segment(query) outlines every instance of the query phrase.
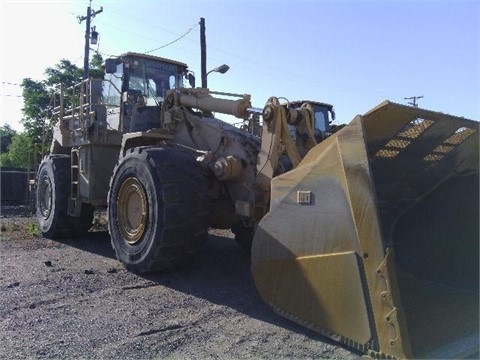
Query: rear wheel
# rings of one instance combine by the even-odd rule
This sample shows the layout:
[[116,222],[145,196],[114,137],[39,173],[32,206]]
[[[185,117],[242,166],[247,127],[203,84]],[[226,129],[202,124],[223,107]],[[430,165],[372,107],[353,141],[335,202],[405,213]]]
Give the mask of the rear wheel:
[[207,183],[200,166],[192,155],[172,149],[145,147],[133,148],[119,161],[112,176],[108,200],[108,224],[113,246],[117,257],[129,270],[139,273],[150,272],[186,264],[197,253],[208,236],[209,202]]
[[79,218],[68,216],[68,205],[70,190],[70,184],[71,174],[70,172],[71,164],[69,155],[55,154],[47,157],[41,164],[39,168],[36,190],[36,212],[40,230],[45,237],[53,239],[57,239],[67,237],[76,237],[85,235],[91,227],[94,213],[93,205],[83,202]]
[[67,213],[70,179],[70,157],[67,155],[50,155],[42,161],[38,171],[38,175],[36,193],[36,212],[40,230],[45,237],[54,239],[64,237],[69,235],[70,225],[68,219]]

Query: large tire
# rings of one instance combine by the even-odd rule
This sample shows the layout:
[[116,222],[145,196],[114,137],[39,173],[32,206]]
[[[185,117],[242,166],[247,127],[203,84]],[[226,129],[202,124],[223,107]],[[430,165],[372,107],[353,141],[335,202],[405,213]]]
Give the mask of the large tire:
[[92,226],[94,212],[94,208],[91,204],[83,203],[79,217],[74,217],[68,216],[68,204],[70,192],[71,174],[71,164],[69,155],[56,154],[49,156],[43,160],[39,168],[36,190],[36,212],[40,230],[45,237],[52,239],[58,239],[68,237],[77,237],[84,236]]
[[113,247],[119,260],[131,271],[138,273],[153,272],[186,264],[201,248],[208,236],[209,210],[209,199],[207,181],[200,166],[192,155],[177,150],[149,147],[132,148],[116,165],[110,184],[108,199],[108,225]]
[[69,191],[70,193],[70,157],[67,155],[50,155],[42,161],[38,171],[36,194],[36,212],[40,230],[45,237],[53,239],[69,236],[71,228],[67,214]]

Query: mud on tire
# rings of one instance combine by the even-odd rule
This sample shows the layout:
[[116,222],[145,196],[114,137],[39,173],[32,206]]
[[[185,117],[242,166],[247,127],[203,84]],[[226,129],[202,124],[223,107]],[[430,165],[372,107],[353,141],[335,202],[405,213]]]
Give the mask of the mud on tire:
[[137,147],[129,150],[116,166],[111,180],[108,201],[108,225],[113,247],[119,260],[131,271],[139,273],[151,272],[186,264],[201,248],[208,236],[209,208],[209,199],[206,180],[202,169],[191,154],[172,149],[148,147]]

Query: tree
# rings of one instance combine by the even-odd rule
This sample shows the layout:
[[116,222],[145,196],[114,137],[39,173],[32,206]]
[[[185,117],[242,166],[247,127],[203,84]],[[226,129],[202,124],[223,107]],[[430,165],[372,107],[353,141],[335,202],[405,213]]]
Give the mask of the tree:
[[13,136],[17,133],[14,129],[12,129],[8,124],[4,126],[0,126],[0,154],[6,153],[9,145],[11,144]]
[[45,130],[47,143],[51,138],[53,125],[49,111],[52,104],[52,94],[60,84],[62,87],[67,88],[80,82],[82,78],[82,70],[68,60],[62,59],[58,64],[45,70],[45,75],[47,75],[47,79],[39,82],[34,81],[28,77],[22,81],[24,104],[23,112],[25,117],[22,121],[23,126],[34,142],[40,143],[43,139],[43,133]]
[[[44,142],[48,148],[52,138],[53,128],[54,125],[51,112],[53,104],[53,93],[60,85],[65,89],[74,86],[82,81],[83,70],[67,59],[62,59],[58,64],[45,70],[46,79],[38,82],[28,78],[23,79],[21,86],[23,87],[24,106],[23,111],[24,117],[21,121],[29,138],[32,140],[32,147],[35,142],[39,144]],[[103,59],[100,54],[94,54],[91,61],[90,72],[93,77],[103,77],[103,70],[102,65]],[[68,103],[69,99],[66,99],[68,108]]]
[[42,142],[43,126],[44,121],[47,116],[47,112],[50,101],[50,95],[47,86],[45,82],[37,82],[29,78],[24,78],[21,85],[23,89],[22,93],[24,101],[24,108],[22,109],[24,117],[21,122],[25,129],[25,130],[34,142]]
[[95,78],[103,78],[104,74],[103,58],[99,53],[95,53],[92,57],[92,58],[90,62],[90,70],[89,68],[90,77]]
[[0,167],[11,167],[12,165],[11,161],[9,157],[9,153],[8,152],[6,153],[1,153],[0,156]]
[[0,166],[6,167],[34,168],[34,162],[35,158],[34,151],[34,146],[31,138],[28,133],[24,132],[13,135],[11,144],[9,144],[7,151],[1,154],[0,155]]
[[29,168],[33,167],[33,160],[34,148],[32,140],[28,133],[23,133],[14,135],[11,143],[8,149],[8,157],[10,161],[10,166],[25,168]]
[[8,148],[12,142],[13,137],[16,135],[16,131],[8,125],[0,126],[0,166],[6,167],[13,166],[9,157]]
[[78,83],[82,80],[83,72],[80,68],[73,64],[69,60],[63,59],[52,68],[50,67],[46,69],[45,73],[47,76],[46,84],[50,86],[52,90],[60,84],[64,87],[70,87]]

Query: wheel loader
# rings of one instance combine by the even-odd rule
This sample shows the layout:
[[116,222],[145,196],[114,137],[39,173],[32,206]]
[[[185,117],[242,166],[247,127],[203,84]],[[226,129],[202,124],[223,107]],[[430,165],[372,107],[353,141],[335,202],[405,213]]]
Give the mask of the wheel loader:
[[[107,206],[109,234],[117,257],[131,272],[144,273],[188,265],[203,246],[210,228],[232,229],[239,244],[251,252],[251,271],[260,296],[280,315],[374,358],[456,358],[473,356],[478,351],[479,317],[479,125],[476,121],[385,101],[335,132],[330,124],[334,113],[331,105],[312,101],[286,102],[272,96],[262,109],[252,107],[249,95],[217,92],[195,87],[194,77],[185,63],[134,53],[128,53],[105,62],[105,79],[88,79],[69,89],[59,88],[52,98],[52,115],[56,123],[49,155],[43,159],[36,177],[36,207],[40,230],[46,238],[84,235],[91,227],[94,208]],[[238,128],[218,119],[216,114],[228,114],[247,121],[249,117],[261,118],[262,129],[256,134]]]

